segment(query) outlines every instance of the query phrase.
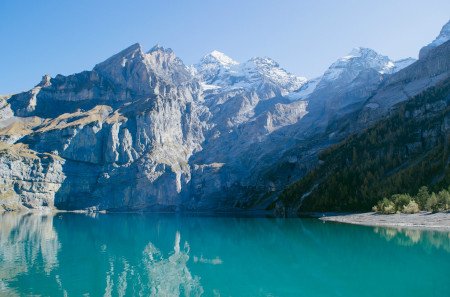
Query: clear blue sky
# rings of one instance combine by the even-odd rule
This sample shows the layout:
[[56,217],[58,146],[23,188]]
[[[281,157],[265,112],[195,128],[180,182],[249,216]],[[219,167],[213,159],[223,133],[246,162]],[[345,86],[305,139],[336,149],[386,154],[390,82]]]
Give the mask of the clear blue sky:
[[140,42],[146,50],[157,43],[170,48],[188,64],[194,63],[207,53],[215,49],[222,51],[237,60],[242,61],[254,56],[269,56],[276,60],[285,68],[291,72],[311,78],[321,74],[333,61],[349,52],[353,47],[360,46],[370,47],[395,59],[410,56],[416,57],[419,49],[433,39],[450,17],[450,0],[390,0],[346,0],[332,1],[310,0],[306,1],[296,0],[177,0],[126,0],[0,0],[0,95],[29,89],[40,81],[42,74],[69,74],[91,69],[96,64],[135,42]]

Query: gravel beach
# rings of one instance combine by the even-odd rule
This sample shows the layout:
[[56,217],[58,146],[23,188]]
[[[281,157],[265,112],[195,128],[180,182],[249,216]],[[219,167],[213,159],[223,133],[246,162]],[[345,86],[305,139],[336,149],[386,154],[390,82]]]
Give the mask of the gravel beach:
[[383,214],[379,214],[372,212],[367,213],[352,214],[340,215],[326,215],[320,218],[321,220],[326,221],[353,224],[372,226],[399,227],[423,228],[430,229],[438,229],[450,231],[450,212],[442,213],[436,213],[422,212],[415,214],[391,214],[387,215]]

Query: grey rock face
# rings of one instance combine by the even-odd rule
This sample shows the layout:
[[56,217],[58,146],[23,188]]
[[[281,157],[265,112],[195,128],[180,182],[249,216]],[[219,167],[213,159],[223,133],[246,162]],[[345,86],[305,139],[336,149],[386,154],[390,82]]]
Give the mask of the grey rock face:
[[[11,109],[10,105],[7,100],[8,100],[10,96],[0,96],[0,122],[3,122],[10,118],[14,116],[14,114],[12,110]],[[6,125],[2,124],[2,126],[0,126],[0,128],[2,128]]]
[[[67,161],[64,168],[67,177],[54,202],[58,207],[67,208],[132,209],[137,208],[142,209],[169,205],[174,206],[181,204],[182,188],[190,179],[190,169],[187,163],[190,156],[199,149],[203,138],[201,127],[202,123],[198,119],[202,110],[197,108],[195,102],[172,96],[168,93],[167,97],[157,96],[153,98],[137,100],[115,111],[111,107],[99,105],[88,111],[62,115],[41,125],[22,140],[36,151],[54,151]],[[78,198],[82,194],[83,199]]]
[[[53,203],[60,208],[125,209],[176,206],[181,204],[183,186],[190,181],[190,168],[187,161],[193,153],[202,148],[204,119],[208,117],[208,109],[202,106],[199,84],[172,51],[158,47],[144,54],[139,45],[134,45],[95,67],[93,71],[76,74],[68,77],[58,76],[54,79],[47,78],[32,91],[12,96],[8,101],[15,116],[38,116],[35,125],[23,131],[20,142],[28,145],[33,152],[58,154],[65,161],[62,169],[66,175],[64,182],[55,194]],[[7,129],[22,122],[15,118],[4,123]]]
[[0,210],[19,210],[28,208],[39,209],[54,208],[54,198],[55,194],[59,189],[65,178],[62,168],[64,160],[56,156],[49,154],[38,154],[19,144],[12,145],[4,144],[0,144]]

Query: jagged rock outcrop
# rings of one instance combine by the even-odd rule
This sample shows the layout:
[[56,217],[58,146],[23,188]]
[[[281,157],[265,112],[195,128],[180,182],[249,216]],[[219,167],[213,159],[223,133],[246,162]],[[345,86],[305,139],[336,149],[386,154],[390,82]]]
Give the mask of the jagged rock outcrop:
[[[144,54],[139,45],[134,45],[98,65],[91,71],[67,77],[58,76],[35,88],[31,97],[29,92],[12,96],[8,101],[16,115],[37,117],[41,121],[24,132],[19,142],[27,144],[35,152],[50,152],[60,156],[65,162],[63,167],[66,177],[54,200],[56,207],[66,209],[84,208],[101,209],[142,209],[164,207],[176,207],[182,203],[183,189],[190,179],[188,160],[193,153],[202,148],[204,119],[208,117],[208,111],[198,103],[202,100],[198,82],[171,50],[156,47]],[[11,130],[11,125],[18,125],[19,117],[13,123],[4,128]]]

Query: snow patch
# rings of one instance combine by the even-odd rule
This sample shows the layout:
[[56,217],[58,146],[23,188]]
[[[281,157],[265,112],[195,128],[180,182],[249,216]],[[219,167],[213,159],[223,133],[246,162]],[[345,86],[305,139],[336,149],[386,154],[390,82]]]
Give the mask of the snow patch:
[[[218,62],[223,65],[228,65],[226,66],[234,65],[238,65],[239,63],[228,56],[221,52],[220,51],[214,50],[209,55],[209,56],[213,58]],[[207,56],[204,57],[208,57],[208,55]]]

